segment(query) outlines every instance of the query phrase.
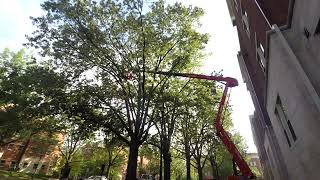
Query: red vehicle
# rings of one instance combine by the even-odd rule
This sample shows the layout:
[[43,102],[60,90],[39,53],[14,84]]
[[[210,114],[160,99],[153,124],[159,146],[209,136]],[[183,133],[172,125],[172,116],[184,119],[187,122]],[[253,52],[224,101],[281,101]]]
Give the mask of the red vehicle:
[[241,175],[237,175],[236,169],[234,175],[235,176],[230,176],[229,175],[228,180],[240,180],[255,179],[255,176],[251,170],[246,162],[241,155],[239,151],[229,136],[227,132],[223,128],[221,120],[226,101],[226,96],[227,98],[229,88],[233,87],[238,86],[238,81],[235,79],[230,77],[214,76],[201,75],[197,74],[181,73],[163,72],[160,71],[156,72],[150,72],[148,73],[162,74],[160,75],[175,76],[184,77],[198,79],[202,79],[212,81],[224,82],[225,86],[221,100],[219,104],[218,112],[215,120],[214,127],[216,128],[217,134],[217,135],[223,143],[231,155],[232,155],[234,163],[237,165],[241,173]]

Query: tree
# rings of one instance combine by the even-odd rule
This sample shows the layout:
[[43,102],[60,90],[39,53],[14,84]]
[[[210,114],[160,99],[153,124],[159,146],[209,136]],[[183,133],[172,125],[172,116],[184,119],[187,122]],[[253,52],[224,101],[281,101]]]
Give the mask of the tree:
[[194,160],[196,167],[198,175],[198,179],[203,179],[203,169],[214,147],[214,143],[216,143],[216,139],[214,134],[215,132],[213,126],[216,113],[214,108],[216,105],[216,101],[214,100],[218,97],[212,95],[211,89],[216,88],[215,85],[209,82],[204,82],[194,89],[196,95],[192,101],[197,102],[197,106],[196,106],[191,109],[191,113],[194,116],[191,116],[190,129],[188,129],[190,137],[190,142],[191,142],[190,146],[192,154],[191,154]]
[[59,147],[60,152],[63,160],[63,166],[61,170],[61,174],[60,177],[61,179],[66,178],[68,178],[71,170],[71,164],[75,155],[79,149],[81,145],[81,141],[82,141],[84,137],[84,133],[78,130],[80,130],[79,128],[74,126],[73,128],[72,126],[67,129],[66,129],[64,133],[65,139],[64,144],[63,142],[62,148]]
[[77,163],[79,167],[77,172],[70,171],[73,177],[78,176],[87,177],[93,175],[105,175],[109,179],[117,179],[120,174],[120,171],[123,166],[122,166],[125,161],[125,157],[127,153],[126,149],[115,138],[109,137],[105,140],[101,140],[100,138],[93,137],[86,140],[85,141],[83,146],[81,146],[78,152],[78,157],[73,161],[72,165],[75,166]]
[[[195,63],[202,53],[201,51],[208,40],[208,35],[197,32],[196,27],[200,18],[203,14],[203,10],[198,8],[185,7],[180,4],[167,5],[162,1],[147,3],[142,0],[126,0],[122,1],[104,0],[97,2],[89,0],[76,1],[56,0],[49,0],[41,4],[46,13],[43,17],[33,18],[34,24],[39,28],[29,38],[29,45],[40,49],[43,56],[53,57],[56,67],[67,74],[77,85],[71,88],[79,88],[80,85],[85,87],[90,96],[88,106],[92,106],[98,112],[100,121],[95,121],[110,130],[129,146],[129,154],[126,179],[133,179],[136,175],[138,150],[142,143],[148,138],[149,130],[154,125],[154,117],[158,112],[157,107],[153,100],[156,89],[161,88],[168,78],[167,76],[161,77],[146,72],[159,70],[170,71],[181,71],[185,69],[186,65]],[[83,81],[89,73],[94,81]],[[119,122],[122,128],[114,127]],[[130,79],[124,78],[129,74]]]
[[[215,132],[213,126],[216,113],[220,100],[222,91],[220,86],[217,86],[216,83],[201,81],[191,81],[189,85],[186,88],[186,94],[183,99],[184,113],[182,112],[178,122],[178,132],[175,139],[177,146],[177,150],[183,155],[186,162],[186,173],[187,171],[186,179],[191,179],[191,166],[197,169],[199,179],[203,179],[203,169],[209,165],[210,159],[215,160],[217,154],[216,151],[220,154],[224,151],[224,157],[230,156],[223,145],[220,149],[219,140],[215,136]],[[230,130],[232,126],[230,115],[231,110],[229,106],[228,105],[223,113],[223,124],[226,129]],[[237,137],[237,134],[232,136]],[[215,168],[217,173],[219,171]],[[243,147],[239,148],[243,150]]]
[[120,141],[119,140],[117,136],[116,136],[112,133],[106,133],[106,136],[104,140],[105,148],[105,149],[107,152],[107,159],[105,163],[106,163],[106,171],[107,179],[110,179],[111,175],[111,169],[115,167],[120,167],[123,157],[124,154],[126,153],[124,144]]
[[[215,83],[197,80],[193,80],[186,86],[186,90],[179,94],[183,94],[183,107],[179,120],[178,132],[176,135],[176,139],[177,149],[181,152],[185,159],[186,163],[186,178],[191,180],[191,166],[197,167],[199,165],[198,161],[195,165],[191,163],[193,157],[197,157],[198,160],[202,160],[202,155],[204,152],[204,146],[211,144],[212,139],[214,134],[213,127],[213,122],[215,111],[214,109],[217,96],[218,95],[212,96],[211,89],[216,87]],[[209,151],[211,149],[206,149]],[[207,161],[205,159],[204,163]]]
[[46,65],[37,63],[33,58],[25,53],[23,49],[16,53],[12,52],[8,49],[5,49],[0,55],[0,128],[0,145],[2,146],[19,139],[29,139],[36,134],[43,132],[54,132],[60,128],[60,124],[53,117],[57,109],[53,106],[60,98],[64,94],[64,90],[67,83],[63,77],[56,73]]
[[179,129],[181,136],[180,144],[181,144],[180,153],[181,151],[183,156],[184,155],[186,166],[186,180],[191,180],[191,162],[192,152],[190,147],[191,145],[191,137],[188,131],[188,130],[190,127],[190,121],[189,117],[192,117],[188,114],[184,115],[185,119],[185,123],[181,123],[181,127]]
[[139,174],[150,174],[155,176],[159,174],[159,152],[157,147],[146,144],[144,144],[139,150]]
[[[219,141],[217,141],[213,144],[214,146],[209,156],[210,162],[210,168],[212,172],[214,177],[216,177],[216,179],[223,179],[230,175],[231,174],[233,174],[233,162],[231,154],[227,151],[226,147]],[[232,139],[235,144],[242,155],[244,157],[246,157],[246,153],[247,147],[244,140],[240,135],[239,133],[232,129],[233,125],[231,119],[231,114],[232,110],[230,106],[227,106],[227,109],[223,116],[223,125],[226,130],[233,133],[229,133],[229,135]]]
[[164,180],[171,180],[171,163],[172,161],[171,152],[170,152],[173,135],[175,131],[177,120],[183,110],[183,102],[182,98],[184,98],[182,92],[187,85],[189,81],[186,82],[174,80],[175,81],[169,81],[161,90],[160,88],[161,93],[157,93],[160,95],[155,99],[159,107],[160,111],[155,118],[156,120],[155,126],[158,132],[159,137],[160,161],[161,166],[160,173],[160,180],[162,177],[162,159],[163,157],[164,171]]
[[[200,124],[194,132],[196,134],[192,134],[191,143],[191,148],[193,153],[193,157],[196,167],[198,175],[198,179],[203,179],[203,169],[208,161],[217,142],[216,138],[214,136],[214,131],[212,127],[212,118],[210,122],[208,119],[203,119],[197,122]],[[204,117],[207,118],[211,116],[209,116]],[[208,122],[203,122],[203,121],[207,121]]]

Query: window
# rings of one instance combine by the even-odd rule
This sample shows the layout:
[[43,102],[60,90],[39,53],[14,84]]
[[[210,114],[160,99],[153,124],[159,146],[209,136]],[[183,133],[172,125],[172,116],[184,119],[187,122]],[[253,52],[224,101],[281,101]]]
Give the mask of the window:
[[8,150],[12,150],[14,145],[15,144],[8,144],[7,148]]
[[25,145],[19,145],[19,146],[18,150],[21,151],[23,150],[24,146]]
[[257,58],[260,65],[263,71],[264,72],[265,72],[266,66],[264,62],[263,57],[260,56],[258,52],[257,54]]
[[265,54],[265,51],[263,46],[257,38],[256,47],[257,45],[256,49],[256,53],[257,59],[264,73],[266,70],[266,62],[264,54]]
[[287,133],[285,129],[284,132],[289,148],[290,146],[291,148],[291,142],[290,141]]
[[16,164],[17,166],[16,161],[12,161],[10,165],[11,170],[12,169],[16,169]]
[[237,0],[233,0],[235,9],[238,11],[238,5]]
[[4,166],[6,161],[2,159],[1,161],[0,159],[0,166]]
[[243,27],[245,31],[246,31],[248,36],[250,37],[250,33],[249,20],[248,15],[246,11],[243,11],[242,19],[243,21]]
[[23,164],[23,168],[27,167],[29,163],[28,162],[24,162]]
[[33,167],[33,169],[37,169],[38,165],[39,164],[34,164]]
[[319,35],[320,33],[320,18],[319,18],[315,32],[315,35]]
[[297,137],[292,126],[290,121],[288,120],[287,119],[287,123],[291,134],[294,141],[298,140],[297,139]]
[[287,114],[287,110],[285,106],[283,105],[281,100],[279,96],[277,98],[276,104],[275,113],[283,129],[284,134],[287,141],[289,147],[291,147],[293,141],[294,143],[297,139],[297,137],[293,127],[289,119],[288,118]]
[[290,121],[287,116],[287,111],[285,107],[283,105],[279,96],[277,98],[277,104],[281,111],[281,113],[283,116],[283,118],[287,124],[289,130],[291,134],[293,140],[296,141],[297,139],[297,137]]
[[250,164],[252,166],[256,166],[256,162],[255,161],[251,161]]
[[43,164],[41,167],[42,170],[45,169],[46,165]]
[[265,55],[265,51],[263,46],[260,42],[259,44],[259,48],[261,51],[263,55],[264,57]]

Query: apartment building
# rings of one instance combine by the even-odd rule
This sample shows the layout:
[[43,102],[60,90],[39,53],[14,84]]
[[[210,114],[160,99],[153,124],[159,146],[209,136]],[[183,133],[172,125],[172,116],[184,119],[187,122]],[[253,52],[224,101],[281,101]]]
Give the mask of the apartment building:
[[15,141],[7,145],[0,148],[0,169],[5,170],[16,170],[22,172],[38,174],[51,175],[59,157],[60,157],[60,152],[58,147],[63,141],[63,136],[59,135],[56,143],[47,143],[51,141],[47,140],[45,143],[36,138],[29,138],[23,141]]
[[240,46],[240,50],[237,55],[243,78],[251,95],[255,108],[255,112],[250,118],[254,138],[258,151],[265,179],[287,180],[318,179],[318,163],[320,159],[320,144],[316,142],[320,135],[320,50],[320,0],[227,0],[228,7],[233,25],[237,28]]
[[259,157],[257,153],[248,153],[247,155],[248,163],[250,167],[254,167],[261,175],[262,173],[262,169]]

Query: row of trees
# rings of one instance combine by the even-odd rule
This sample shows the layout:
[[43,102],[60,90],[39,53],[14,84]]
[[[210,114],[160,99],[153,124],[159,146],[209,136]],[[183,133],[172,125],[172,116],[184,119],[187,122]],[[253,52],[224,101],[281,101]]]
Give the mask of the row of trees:
[[[181,166],[173,166],[175,160],[184,159],[186,179],[191,179],[192,166],[196,168],[199,179],[203,178],[203,172],[207,169],[215,170],[215,176],[219,177],[219,170],[224,169],[230,173],[231,162],[227,154],[214,135],[213,122],[216,110],[221,94],[221,87],[215,83],[196,80],[178,79],[168,76],[155,75],[152,71],[185,72],[197,72],[202,59],[205,55],[203,51],[209,35],[198,32],[199,19],[204,13],[202,9],[195,7],[186,7],[178,3],[169,6],[162,0],[154,2],[139,0],[125,0],[121,1],[109,0],[48,0],[41,5],[46,14],[32,19],[37,29],[28,39],[27,47],[34,47],[46,60],[38,61],[22,52],[15,53],[5,50],[1,55],[0,83],[1,93],[1,121],[0,144],[4,145],[27,135],[31,137],[44,132],[65,134],[69,139],[61,151],[64,158],[61,175],[68,177],[77,148],[80,143],[95,136],[96,131],[105,133],[104,152],[111,153],[113,148],[123,147],[128,150],[126,174],[126,180],[137,178],[138,157],[140,147],[154,147],[149,158],[158,162],[149,169],[157,169],[161,179],[172,179],[171,175],[181,178]],[[228,109],[225,114],[224,125],[228,130],[232,127]],[[112,158],[105,159],[101,161],[111,164]]]

